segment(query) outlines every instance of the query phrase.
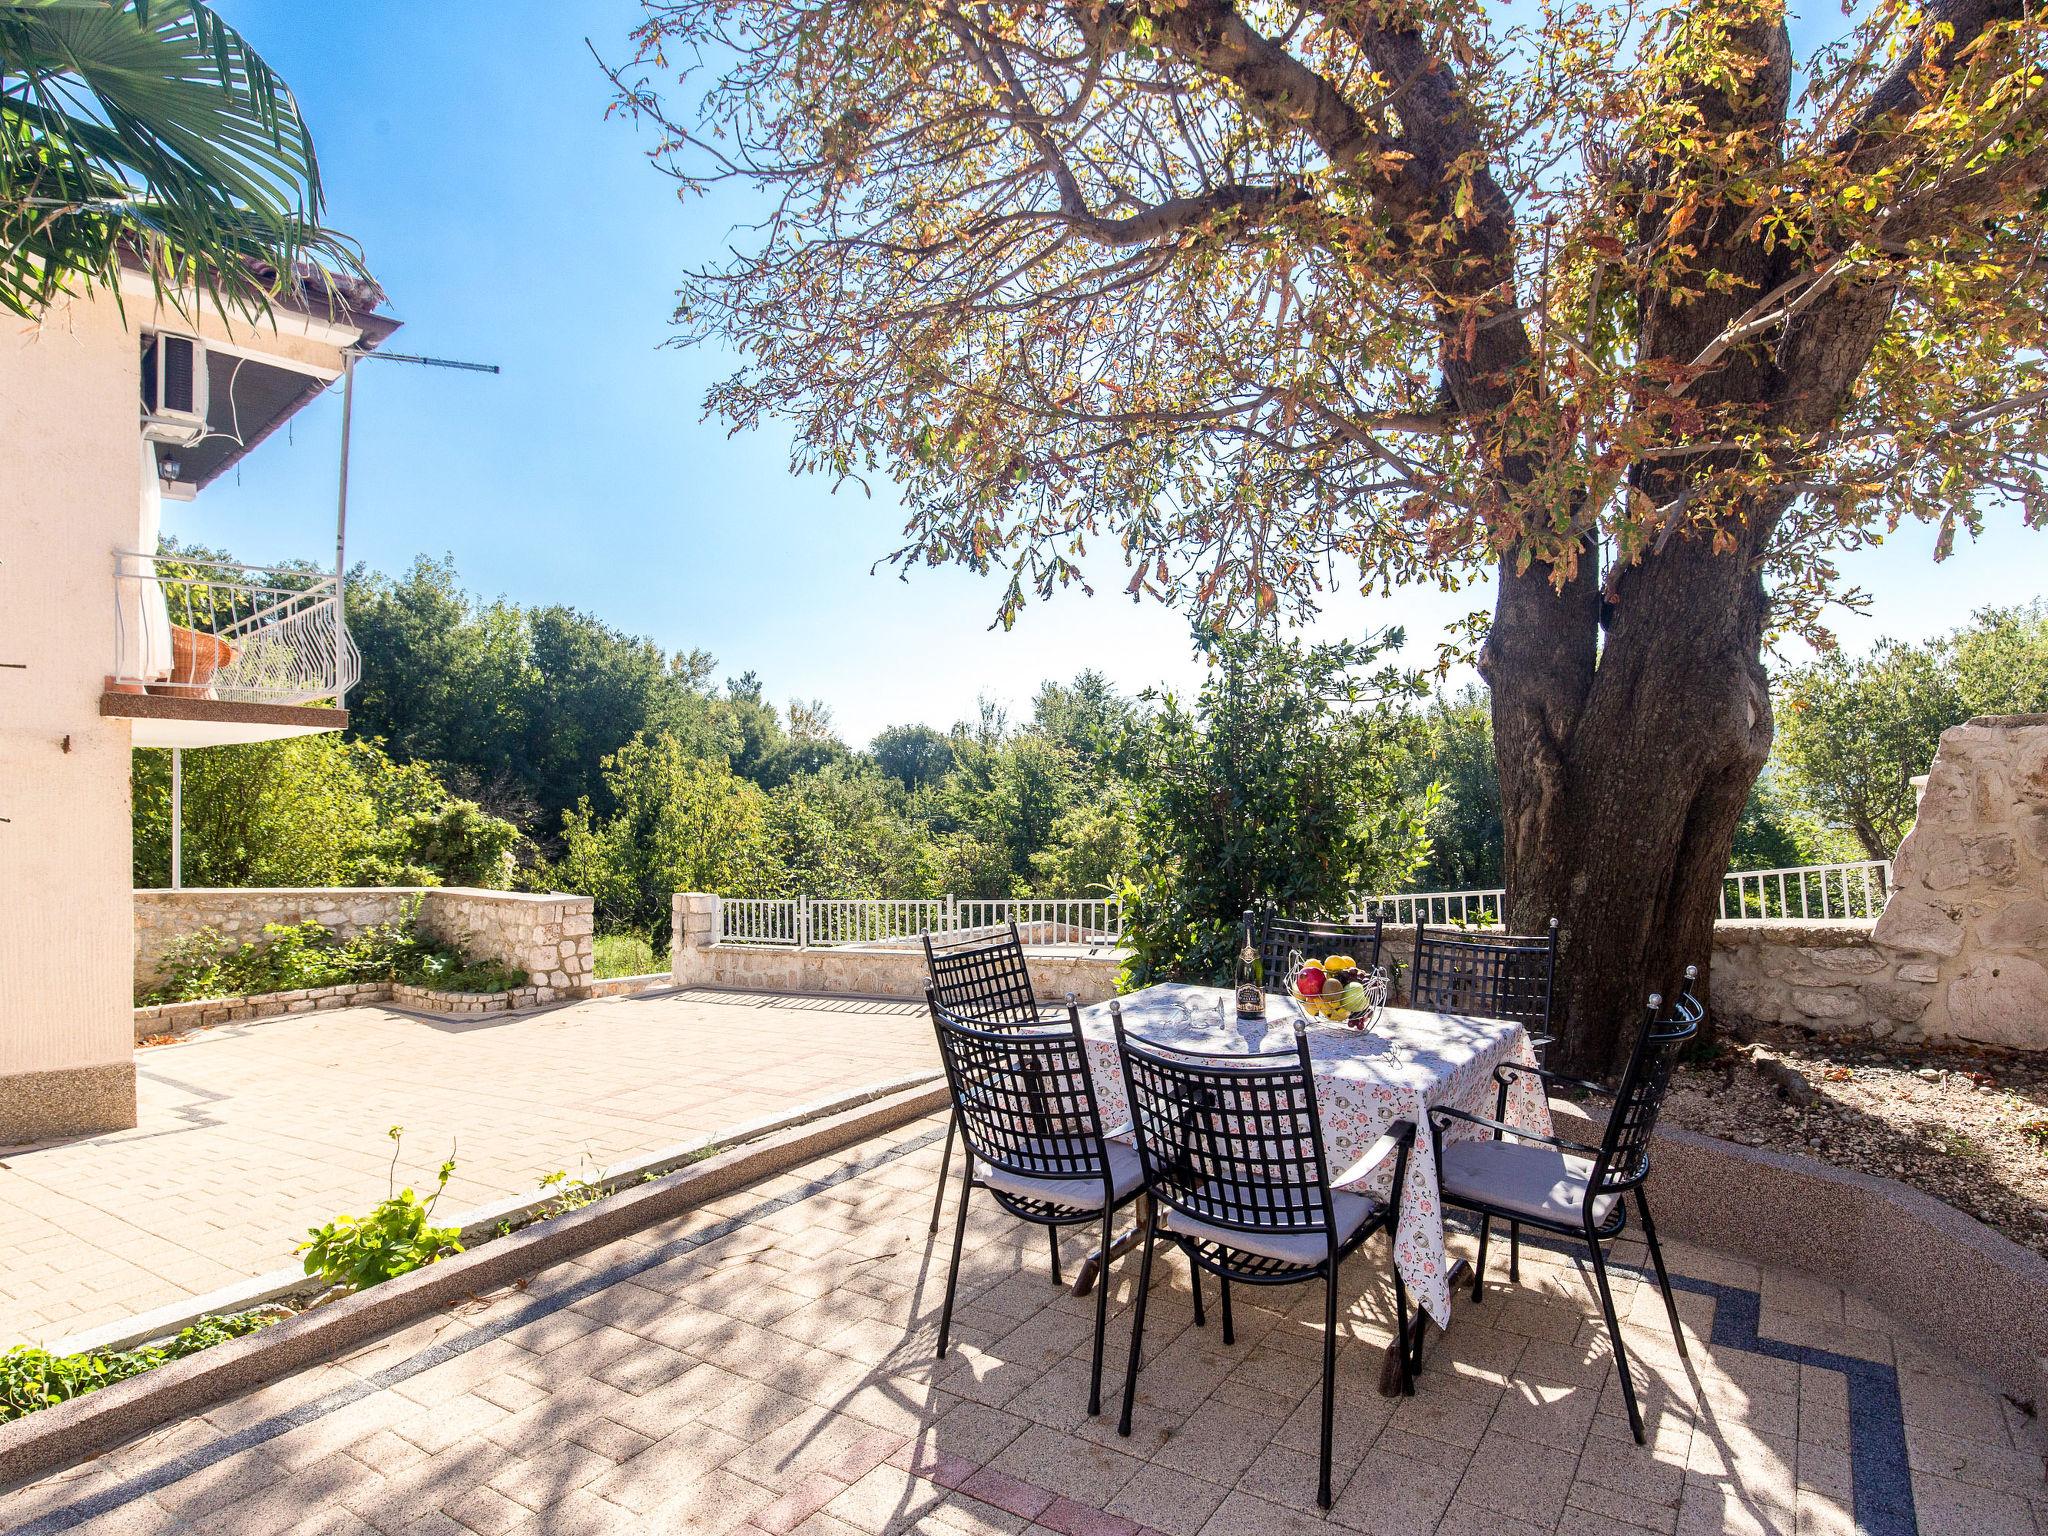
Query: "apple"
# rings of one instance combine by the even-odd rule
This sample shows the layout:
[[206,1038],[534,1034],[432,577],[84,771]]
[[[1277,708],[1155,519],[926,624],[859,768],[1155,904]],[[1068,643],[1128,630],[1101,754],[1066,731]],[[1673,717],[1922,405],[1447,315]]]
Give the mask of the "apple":
[[1314,997],[1319,995],[1323,989],[1326,974],[1320,969],[1315,967],[1307,967],[1297,977],[1296,985],[1298,993],[1304,997]]

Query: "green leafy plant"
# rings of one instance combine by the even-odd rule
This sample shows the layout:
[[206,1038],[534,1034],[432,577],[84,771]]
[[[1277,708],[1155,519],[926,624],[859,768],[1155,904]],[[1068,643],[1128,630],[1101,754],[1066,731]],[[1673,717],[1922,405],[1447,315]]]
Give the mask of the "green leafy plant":
[[659,954],[647,936],[632,931],[597,936],[594,946],[595,975],[600,978],[635,976],[651,974],[666,968],[666,956]]
[[[422,1201],[410,1186],[388,1196],[362,1217],[344,1213],[322,1227],[309,1229],[309,1238],[294,1251],[304,1254],[305,1273],[358,1291],[464,1251],[459,1227],[435,1227],[431,1216],[457,1165],[453,1150],[440,1167],[433,1195]],[[394,1144],[391,1183],[402,1144],[403,1126],[392,1126],[387,1134]]]
[[1358,891],[1398,890],[1429,851],[1427,824],[1439,797],[1434,783],[1418,799],[1402,797],[1393,779],[1407,719],[1384,705],[1414,696],[1419,684],[1383,659],[1403,643],[1394,629],[1360,642],[1305,644],[1256,632],[1199,635],[1211,667],[1192,703],[1166,693],[1134,735],[1135,849],[1125,900],[1124,938],[1132,953],[1126,979],[1136,984],[1167,979],[1227,981],[1242,914],[1256,903],[1274,901],[1284,910],[1322,914],[1345,911]]
[[2018,1128],[2019,1135],[2038,1151],[2048,1155],[2048,1118],[2037,1118],[2022,1123]]
[[567,1171],[558,1169],[542,1177],[539,1184],[542,1190],[556,1190],[555,1197],[537,1212],[535,1219],[543,1220],[589,1206],[606,1197],[612,1191],[605,1184],[579,1175],[572,1178]]
[[0,1424],[100,1389],[223,1342],[246,1335],[277,1319],[276,1312],[264,1311],[221,1316],[207,1315],[162,1344],[121,1351],[94,1351],[60,1356],[32,1346],[18,1345],[0,1352]]
[[224,305],[254,315],[307,257],[361,272],[354,250],[319,223],[323,194],[313,144],[289,88],[241,36],[196,0],[132,0],[95,4],[18,1],[0,8],[0,293],[0,306],[30,317],[64,291],[115,286],[124,258],[139,262],[166,298],[195,282]]

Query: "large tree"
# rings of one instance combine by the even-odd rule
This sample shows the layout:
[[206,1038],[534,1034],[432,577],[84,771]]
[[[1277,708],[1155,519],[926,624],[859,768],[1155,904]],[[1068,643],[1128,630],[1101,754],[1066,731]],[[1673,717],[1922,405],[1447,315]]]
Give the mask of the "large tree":
[[[2042,26],[2021,0],[1864,0],[1840,37],[1795,59],[1781,0],[1706,0],[1656,11],[1554,0],[1503,9],[1468,0],[1227,0],[982,4],[953,0],[682,0],[649,4],[635,64],[615,71],[624,107],[659,127],[656,161],[691,190],[732,179],[766,198],[720,264],[688,275],[678,319],[744,359],[711,400],[734,423],[789,422],[798,467],[896,479],[911,518],[898,558],[1009,570],[1007,608],[1083,577],[1090,544],[1114,544],[1135,572],[1129,590],[1189,601],[1215,618],[1296,616],[1333,586],[1498,578],[1477,660],[1491,687],[1512,924],[1563,920],[1563,1065],[1605,1069],[1646,993],[1707,956],[1718,881],[1773,728],[1762,650],[1774,626],[1818,626],[1839,553],[1910,517],[1940,522],[1942,550],[2000,502],[2041,520],[2043,187],[2048,178]],[[658,75],[679,69],[690,106],[664,109]]]

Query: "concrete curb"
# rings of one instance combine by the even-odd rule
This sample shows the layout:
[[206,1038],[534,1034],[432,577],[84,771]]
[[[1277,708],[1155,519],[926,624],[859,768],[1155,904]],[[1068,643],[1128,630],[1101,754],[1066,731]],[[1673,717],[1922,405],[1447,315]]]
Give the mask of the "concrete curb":
[[944,1085],[909,1087],[727,1151],[585,1207],[153,1371],[0,1426],[0,1491],[66,1467],[170,1421],[202,1412],[228,1397],[323,1361],[426,1314],[510,1284],[517,1279],[665,1220],[805,1162],[886,1132],[945,1105]]
[[[1915,1187],[1796,1154],[1750,1147],[1670,1127],[1656,1132],[1648,1191],[1660,1233],[1758,1263],[1796,1268],[1863,1298],[1989,1374],[2018,1399],[2034,1399],[2046,1384],[2040,1362],[2048,1353],[2048,1259]],[[1552,1101],[1564,1136],[1597,1141],[1600,1128],[1568,1102]]]
[[[299,1267],[290,1265],[200,1295],[187,1298],[41,1346],[56,1355],[127,1349],[167,1339],[208,1315],[223,1315],[251,1310],[271,1301],[315,1295],[322,1286]],[[611,1193],[639,1183],[649,1174],[664,1174],[697,1160],[711,1147],[729,1150],[820,1117],[838,1114],[886,1096],[940,1081],[939,1072],[908,1075],[766,1115],[620,1162],[598,1172],[586,1182]],[[535,1192],[486,1203],[454,1218],[466,1246],[491,1237],[502,1222],[523,1223],[560,1198],[559,1192]]]

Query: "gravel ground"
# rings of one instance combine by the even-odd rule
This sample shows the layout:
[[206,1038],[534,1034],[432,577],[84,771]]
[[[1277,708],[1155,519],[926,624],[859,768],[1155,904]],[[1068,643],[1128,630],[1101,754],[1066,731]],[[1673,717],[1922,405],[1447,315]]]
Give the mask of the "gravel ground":
[[1718,1058],[1682,1069],[1666,1106],[1666,1122],[1747,1145],[1801,1153],[1910,1184],[1978,1218],[2023,1245],[2048,1255],[2048,1065],[2014,1055],[1949,1050],[1903,1051],[1827,1042],[1797,1031],[1771,1030],[1745,1044],[1728,1039]]

